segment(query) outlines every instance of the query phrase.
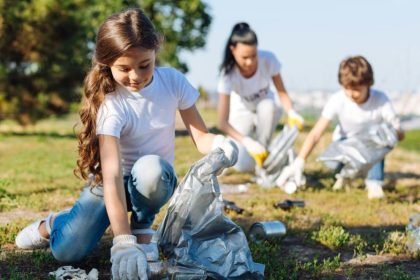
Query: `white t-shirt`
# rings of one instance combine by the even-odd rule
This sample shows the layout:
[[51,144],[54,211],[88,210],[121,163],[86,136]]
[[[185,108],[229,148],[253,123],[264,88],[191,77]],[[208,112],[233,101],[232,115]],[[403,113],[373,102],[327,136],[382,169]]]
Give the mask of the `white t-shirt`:
[[255,111],[257,103],[266,98],[274,98],[274,94],[270,89],[270,82],[272,81],[272,77],[280,72],[281,66],[275,55],[271,52],[262,50],[258,50],[258,64],[256,73],[252,77],[248,78],[243,77],[236,65],[229,74],[222,74],[218,84],[218,93],[226,95],[231,95],[230,104],[230,112],[234,114],[239,110],[248,110]]
[[324,107],[322,113],[322,117],[331,120],[338,119],[338,123],[333,136],[334,140],[351,137],[357,134],[365,132],[370,126],[384,122],[388,123],[393,127],[398,130],[400,129],[400,121],[396,114],[388,97],[381,91],[370,89],[370,94],[368,100],[362,104],[358,104],[350,99],[345,93],[343,89],[332,95]]
[[172,68],[158,67],[154,70],[153,81],[139,92],[131,92],[121,86],[117,86],[116,91],[106,95],[105,99],[98,112],[96,134],[110,135],[120,138],[120,147],[122,158],[123,172],[124,176],[130,174],[133,165],[141,156],[154,154],[158,155],[172,164],[174,159],[175,127],[175,118],[177,109],[183,110],[189,108],[194,105],[199,95],[198,91],[192,87],[183,74]]

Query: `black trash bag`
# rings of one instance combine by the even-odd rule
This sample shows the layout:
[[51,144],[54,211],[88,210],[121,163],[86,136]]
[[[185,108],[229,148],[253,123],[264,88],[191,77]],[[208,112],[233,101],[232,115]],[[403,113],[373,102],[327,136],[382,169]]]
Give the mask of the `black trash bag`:
[[221,149],[216,149],[193,165],[183,180],[179,185],[169,203],[167,212],[154,237],[166,258],[177,266],[182,266],[185,272],[190,267],[191,271],[204,270],[209,277],[216,279],[264,279],[264,265],[253,262],[245,234],[240,227],[224,215],[223,209],[224,205],[216,175],[224,168],[229,166],[228,160]]

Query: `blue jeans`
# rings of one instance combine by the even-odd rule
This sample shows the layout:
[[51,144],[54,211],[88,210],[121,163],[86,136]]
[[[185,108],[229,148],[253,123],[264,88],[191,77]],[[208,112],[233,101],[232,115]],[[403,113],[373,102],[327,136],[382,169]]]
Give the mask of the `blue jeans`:
[[[384,169],[385,159],[382,159],[382,160],[374,164],[368,172],[367,177],[366,175],[366,180],[374,181],[378,181],[383,182],[384,180]],[[340,162],[334,172],[335,174],[340,172],[341,170],[344,166],[345,165],[341,163]]]
[[384,181],[384,171],[385,159],[382,159],[382,160],[373,165],[371,169],[368,172],[366,179],[369,180],[380,181]]
[[[106,210],[103,195],[103,189],[101,185],[94,188],[88,187],[84,188],[79,198],[70,210],[61,212],[55,218],[50,237],[50,247],[53,254],[56,259],[61,262],[78,262],[94,250],[110,223]],[[133,166],[131,175],[124,177],[124,185],[126,193],[128,211],[132,211],[131,222],[131,229],[149,228],[152,224],[156,215],[160,209],[170,198],[173,194],[176,187],[177,181],[175,173],[172,167],[169,163],[158,156],[154,155],[150,155],[139,158]]]
[[[384,171],[385,159],[382,159],[382,160],[374,164],[368,172],[367,177],[366,175],[366,180],[375,181],[379,181],[383,182],[384,180]],[[340,163],[334,173],[339,173],[341,169],[342,169],[344,165],[341,163]],[[347,137],[343,137],[340,139],[334,141],[339,141],[347,139],[345,138]]]

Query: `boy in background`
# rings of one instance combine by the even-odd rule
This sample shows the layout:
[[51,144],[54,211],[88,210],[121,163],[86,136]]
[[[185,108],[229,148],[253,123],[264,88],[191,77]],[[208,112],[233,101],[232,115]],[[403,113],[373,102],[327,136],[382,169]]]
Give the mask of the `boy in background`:
[[[374,82],[374,77],[372,68],[369,62],[363,56],[353,56],[342,61],[339,68],[338,79],[342,89],[330,97],[323,109],[321,116],[313,128],[307,136],[296,160],[289,166],[287,166],[277,181],[277,186],[283,186],[290,177],[294,177],[295,182],[298,186],[304,184],[303,175],[304,165],[305,161],[327,128],[330,122],[334,120],[339,121],[333,135],[333,141],[349,138],[367,131],[371,127],[384,122],[387,123],[397,131],[399,141],[403,140],[404,134],[400,126],[400,122],[388,97],[382,92],[371,88]],[[365,180],[365,184],[369,199],[376,199],[385,197],[382,189],[384,180],[384,158],[382,160],[373,165],[369,171]],[[293,193],[296,189],[288,191]]]

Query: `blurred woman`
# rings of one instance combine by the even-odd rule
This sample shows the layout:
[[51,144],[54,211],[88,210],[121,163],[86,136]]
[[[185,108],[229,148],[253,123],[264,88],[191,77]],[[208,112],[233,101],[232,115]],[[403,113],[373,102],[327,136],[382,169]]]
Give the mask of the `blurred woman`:
[[293,110],[292,102],[284,86],[280,72],[281,64],[272,52],[258,49],[258,42],[256,34],[247,23],[242,22],[235,25],[227,42],[221,67],[221,75],[218,85],[219,100],[218,111],[218,123],[221,130],[237,142],[239,149],[238,163],[233,167],[240,172],[254,171],[256,164],[261,166],[267,154],[267,148],[281,115],[281,109],[277,104],[273,93],[270,89],[271,80],[274,85],[281,103],[288,115],[288,123],[302,128],[304,119]]

